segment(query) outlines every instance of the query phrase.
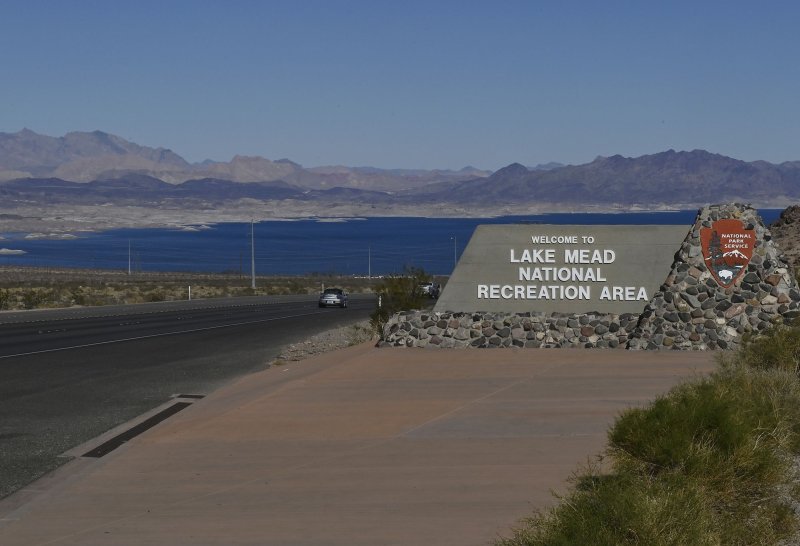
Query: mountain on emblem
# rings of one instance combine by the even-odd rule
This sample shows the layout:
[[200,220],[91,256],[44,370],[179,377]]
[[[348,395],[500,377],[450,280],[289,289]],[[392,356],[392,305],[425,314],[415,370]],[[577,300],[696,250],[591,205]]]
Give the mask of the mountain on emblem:
[[752,256],[755,244],[755,231],[745,229],[741,221],[734,219],[725,219],[713,222],[710,228],[703,228],[700,233],[701,245],[705,264],[719,285],[726,288],[732,285],[746,270]]
[[734,251],[724,252],[723,257],[739,258],[745,261],[746,262],[750,261],[749,260],[741,251],[737,250],[732,250]]

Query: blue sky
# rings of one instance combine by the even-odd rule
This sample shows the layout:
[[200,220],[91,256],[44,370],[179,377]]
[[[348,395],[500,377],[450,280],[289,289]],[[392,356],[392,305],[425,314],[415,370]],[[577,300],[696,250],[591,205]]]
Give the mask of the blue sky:
[[0,132],[16,132],[24,127],[56,137],[73,130],[103,130],[142,144],[172,149],[190,161],[228,160],[235,154],[287,157],[306,166],[334,164],[413,168],[459,168],[469,164],[493,170],[515,161],[530,165],[551,161],[576,164],[618,153],[627,156],[700,148],[745,160],[800,161],[800,7],[790,2],[713,2],[331,1],[16,1],[0,0]]

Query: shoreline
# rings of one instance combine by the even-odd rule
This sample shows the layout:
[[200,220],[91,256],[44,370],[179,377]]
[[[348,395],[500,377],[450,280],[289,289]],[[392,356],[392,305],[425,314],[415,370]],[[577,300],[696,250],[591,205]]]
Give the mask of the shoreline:
[[[0,235],[19,234],[46,239],[64,239],[84,233],[95,233],[118,229],[148,229],[202,230],[218,224],[272,221],[292,221],[315,220],[321,222],[343,222],[369,218],[397,218],[456,219],[495,218],[507,216],[532,216],[548,214],[586,214],[665,213],[696,209],[703,205],[698,203],[635,205],[625,206],[569,205],[554,203],[484,207],[466,207],[440,203],[423,206],[383,206],[335,203],[328,207],[313,207],[295,201],[267,202],[241,200],[219,208],[176,208],[106,205],[90,206],[61,205],[57,208],[36,206],[0,208]],[[787,207],[786,203],[759,204],[756,208],[779,209]]]

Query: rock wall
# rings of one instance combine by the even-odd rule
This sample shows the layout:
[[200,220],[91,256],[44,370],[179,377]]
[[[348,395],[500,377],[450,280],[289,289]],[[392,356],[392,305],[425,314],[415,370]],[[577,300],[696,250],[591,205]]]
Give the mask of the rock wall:
[[[397,314],[386,324],[382,346],[445,348],[481,348],[506,347],[549,348],[564,347],[703,350],[737,348],[744,333],[761,331],[774,323],[800,316],[800,293],[793,273],[755,209],[747,205],[727,204],[704,207],[699,211],[695,223],[675,255],[672,266],[659,290],[640,314],[606,314],[590,313],[569,315],[559,314],[546,315],[534,312],[510,314],[481,312],[467,313],[412,311]],[[713,222],[726,219],[740,219],[743,228],[756,233],[753,252],[745,271],[728,287],[721,286],[706,265],[701,246],[701,230],[712,226]]]
[[[732,349],[738,346],[744,333],[763,330],[775,322],[797,317],[800,304],[800,291],[793,273],[756,210],[746,204],[710,205],[700,210],[693,227],[677,253],[672,267],[664,283],[645,308],[628,344],[631,349],[677,348],[682,349]],[[713,278],[702,253],[700,234],[701,228],[710,228],[713,222],[724,219],[739,219],[745,228],[755,232],[755,247],[746,271],[732,286],[724,288]]]
[[769,226],[773,239],[779,246],[787,262],[797,271],[800,266],[800,206],[794,204],[781,212],[779,219]]
[[420,311],[398,313],[391,318],[384,330],[384,340],[378,345],[395,346],[441,348],[489,348],[512,347],[539,348],[584,347],[614,348],[626,345],[631,334],[638,324],[639,316],[634,314],[614,315],[610,314],[548,315],[537,313],[510,314],[481,312],[477,313],[435,313]]

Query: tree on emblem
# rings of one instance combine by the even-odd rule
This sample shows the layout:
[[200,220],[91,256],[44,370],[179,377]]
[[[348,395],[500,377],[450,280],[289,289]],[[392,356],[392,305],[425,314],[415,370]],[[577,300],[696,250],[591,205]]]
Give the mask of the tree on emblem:
[[721,246],[721,240],[717,231],[713,229],[708,246],[708,250],[710,265],[715,271],[718,271],[721,263],[725,263],[724,256]]

